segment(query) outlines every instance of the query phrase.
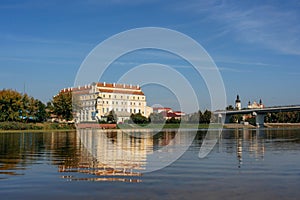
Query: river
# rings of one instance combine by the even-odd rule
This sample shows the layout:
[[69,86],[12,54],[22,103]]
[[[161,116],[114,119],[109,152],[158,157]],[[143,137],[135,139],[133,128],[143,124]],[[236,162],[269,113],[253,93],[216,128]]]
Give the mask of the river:
[[107,131],[87,129],[70,132],[0,133],[0,195],[6,199],[167,199],[298,199],[300,195],[300,129],[233,129],[215,130],[220,134],[216,143],[206,157],[199,158],[199,151],[207,134],[206,130],[185,130],[178,133],[173,130],[165,130],[157,133],[152,131]]

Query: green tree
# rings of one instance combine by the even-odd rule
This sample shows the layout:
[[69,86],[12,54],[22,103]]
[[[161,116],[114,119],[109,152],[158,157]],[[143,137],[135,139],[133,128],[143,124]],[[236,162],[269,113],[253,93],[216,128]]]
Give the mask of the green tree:
[[174,118],[176,117],[171,117],[170,119],[166,120],[166,123],[173,124],[178,124],[182,121],[179,119]]
[[205,110],[205,111],[201,117],[200,119],[200,123],[209,124],[211,120],[212,116],[212,115],[211,111]]
[[58,115],[56,116],[60,119],[64,119],[68,121],[73,119],[72,102],[72,93],[68,91],[69,92],[63,92],[61,91],[58,95],[54,96],[52,101],[53,109],[53,114]]
[[226,107],[226,110],[235,110],[235,108],[231,105],[230,105]]
[[149,121],[153,123],[164,123],[165,121],[165,119],[162,113],[151,113],[149,117]]
[[144,124],[148,123],[148,118],[144,116],[140,113],[136,113],[138,114],[131,114],[130,119],[131,117],[132,122],[134,122],[136,124]]
[[116,123],[117,121],[117,116],[114,110],[111,110],[107,116],[107,122],[110,123]]
[[229,120],[230,120],[230,123],[240,123],[238,122],[242,121],[242,115],[238,114],[234,114],[236,115],[232,115]]
[[16,91],[12,90],[7,90],[5,89],[0,91],[0,111],[1,109],[0,116],[0,121],[21,121],[22,119],[21,115],[25,111],[23,107],[22,99],[22,95]]
[[39,100],[36,100],[37,111],[35,115],[36,121],[41,122],[47,121],[46,120],[49,116],[49,115],[46,110],[46,105]]

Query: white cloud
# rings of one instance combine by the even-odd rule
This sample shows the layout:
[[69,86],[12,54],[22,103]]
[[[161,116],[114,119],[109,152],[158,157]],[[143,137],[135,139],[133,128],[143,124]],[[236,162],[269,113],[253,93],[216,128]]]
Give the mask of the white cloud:
[[175,9],[200,14],[206,18],[207,22],[218,23],[223,31],[221,35],[226,34],[231,34],[234,38],[240,42],[262,45],[264,47],[281,53],[288,54],[300,55],[300,41],[299,37],[300,33],[300,26],[299,22],[300,20],[299,5],[290,0],[288,6],[283,6],[282,3],[276,5],[276,2],[267,4],[260,3],[260,4],[245,5],[245,1],[219,1],[209,1],[209,3],[201,1],[188,1],[184,6],[177,4]]

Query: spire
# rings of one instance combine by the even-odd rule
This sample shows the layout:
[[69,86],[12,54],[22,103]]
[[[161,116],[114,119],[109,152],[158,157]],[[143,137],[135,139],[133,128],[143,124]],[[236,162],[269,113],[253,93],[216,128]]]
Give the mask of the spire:
[[262,100],[260,98],[259,104],[262,105]]
[[237,96],[236,103],[241,102],[238,94]]

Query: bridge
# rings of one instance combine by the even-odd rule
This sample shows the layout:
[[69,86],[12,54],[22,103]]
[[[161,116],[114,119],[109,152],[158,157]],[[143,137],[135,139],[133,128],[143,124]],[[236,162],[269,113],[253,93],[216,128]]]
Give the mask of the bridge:
[[230,121],[231,116],[238,114],[244,115],[246,114],[250,114],[254,116],[256,116],[256,125],[259,127],[264,125],[264,118],[267,113],[289,112],[296,111],[300,111],[300,105],[292,105],[288,106],[278,106],[274,107],[258,108],[252,109],[234,110],[220,111],[216,111],[213,113],[219,117],[217,118],[222,118],[222,122],[227,123],[231,122]]

